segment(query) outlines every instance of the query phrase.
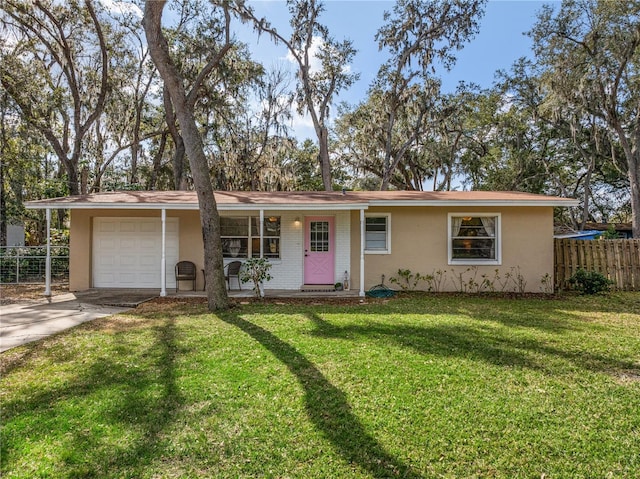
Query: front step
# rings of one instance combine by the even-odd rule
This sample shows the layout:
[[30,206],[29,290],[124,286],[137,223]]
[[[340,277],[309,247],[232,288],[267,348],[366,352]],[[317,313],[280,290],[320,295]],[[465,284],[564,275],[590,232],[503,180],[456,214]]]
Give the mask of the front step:
[[331,292],[335,291],[335,288],[333,284],[327,285],[303,285],[300,287],[300,291],[303,292]]

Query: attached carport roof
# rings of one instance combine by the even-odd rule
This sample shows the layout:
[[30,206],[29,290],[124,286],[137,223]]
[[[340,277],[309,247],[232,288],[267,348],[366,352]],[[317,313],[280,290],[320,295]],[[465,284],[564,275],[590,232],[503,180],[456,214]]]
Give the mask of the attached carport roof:
[[[334,209],[349,210],[366,209],[373,206],[578,206],[578,200],[519,192],[465,191],[432,192],[408,191],[308,192],[241,192],[215,191],[215,197],[219,210],[271,209],[276,210],[307,210]],[[171,209],[194,210],[198,209],[198,201],[196,191],[117,191],[64,197],[27,202],[26,207],[32,209],[99,209]]]

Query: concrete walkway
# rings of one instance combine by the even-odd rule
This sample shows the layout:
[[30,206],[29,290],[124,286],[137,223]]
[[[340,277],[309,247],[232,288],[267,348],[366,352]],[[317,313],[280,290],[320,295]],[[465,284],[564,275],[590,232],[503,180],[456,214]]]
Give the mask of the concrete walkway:
[[112,306],[92,303],[86,301],[72,293],[68,293],[25,303],[19,303],[0,306],[0,352],[34,341],[38,340],[88,321],[126,311],[131,308],[124,306]]
[[[91,320],[120,313],[135,307],[141,303],[159,296],[159,289],[140,290],[122,289],[93,289],[83,292],[67,293],[45,298],[0,306],[0,352],[34,341],[41,339]],[[289,290],[266,290],[266,297],[275,298],[316,298],[357,297],[357,291],[325,292],[293,292]],[[170,291],[168,297],[206,297],[206,293],[193,291],[181,291],[177,293]],[[253,291],[245,289],[241,291],[230,291],[229,296],[233,298],[253,298]]]

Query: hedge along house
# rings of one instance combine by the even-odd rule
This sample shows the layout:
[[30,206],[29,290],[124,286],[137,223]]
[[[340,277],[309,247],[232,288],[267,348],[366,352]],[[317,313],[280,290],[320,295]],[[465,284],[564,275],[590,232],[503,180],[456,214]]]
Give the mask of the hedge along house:
[[[349,287],[360,294],[404,268],[423,275],[447,270],[452,276],[442,278],[441,291],[454,291],[458,289],[454,280],[456,274],[473,271],[478,277],[517,270],[527,291],[538,292],[541,278],[553,274],[553,207],[577,206],[576,200],[517,192],[450,192],[378,191],[371,192],[216,192],[215,197],[221,217],[221,232],[225,262],[256,257],[266,257],[272,264],[272,279],[264,288],[294,291],[342,282],[347,278]],[[70,209],[70,291],[79,291],[94,288],[158,288],[162,297],[175,286],[174,265],[180,260],[190,260],[198,266],[197,288],[202,290],[204,265],[202,236],[196,192],[180,191],[133,191],[100,193],[28,202],[27,208],[46,209],[48,219],[51,209]],[[48,275],[45,294],[51,294]]]

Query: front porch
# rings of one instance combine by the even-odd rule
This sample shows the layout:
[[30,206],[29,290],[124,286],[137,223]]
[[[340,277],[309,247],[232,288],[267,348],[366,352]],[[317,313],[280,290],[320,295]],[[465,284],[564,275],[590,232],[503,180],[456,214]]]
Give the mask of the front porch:
[[[325,298],[348,297],[360,297],[358,290],[339,291],[331,290],[314,290],[312,291],[306,290],[267,289],[265,292],[265,298]],[[206,297],[206,292],[200,291],[180,291],[176,292],[169,292],[168,297]],[[228,291],[228,296],[233,299],[238,298],[251,298],[255,297],[253,290],[248,289],[246,290],[236,290]]]
[[[73,293],[79,301],[91,304],[107,306],[134,307],[145,302],[161,297],[161,289],[134,289],[112,288],[96,288]],[[307,291],[276,289],[266,289],[264,298],[284,298],[288,299],[303,298],[317,299],[338,298],[356,298],[360,296],[358,290],[338,291]],[[171,289],[164,298],[206,298],[206,292],[202,291],[179,290]],[[246,299],[253,298],[255,293],[250,289],[227,291],[230,299]]]

